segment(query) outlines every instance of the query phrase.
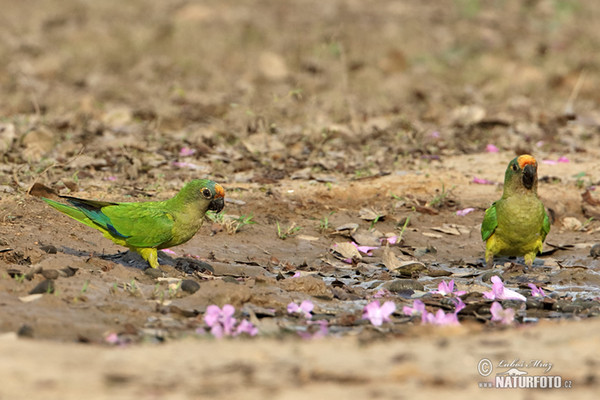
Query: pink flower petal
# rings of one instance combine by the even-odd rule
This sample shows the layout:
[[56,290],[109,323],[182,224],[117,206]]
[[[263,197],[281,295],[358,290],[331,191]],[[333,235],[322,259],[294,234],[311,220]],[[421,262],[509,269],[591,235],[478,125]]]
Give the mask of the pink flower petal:
[[422,301],[417,299],[413,301],[413,307],[405,306],[403,308],[403,313],[408,316],[421,315],[426,312],[425,309],[425,305]]
[[177,253],[172,250],[167,248],[168,249],[161,249],[162,252],[175,256],[176,254]]
[[328,333],[328,324],[327,320],[319,320],[317,321],[307,321],[309,327],[313,325],[318,326],[318,330],[312,333],[307,331],[308,332],[299,332],[298,334],[304,339],[317,339],[325,337]]
[[499,150],[496,146],[492,144],[488,144],[486,147],[486,151],[490,153],[498,153],[499,151]]
[[175,162],[172,162],[172,165],[179,168],[188,168],[194,170],[202,170],[206,168],[192,163],[186,162],[173,161]]
[[537,287],[535,284],[529,283],[528,286],[530,287],[531,291],[531,295],[534,297],[545,297],[546,295],[544,291],[541,287]]
[[476,208],[469,207],[461,210],[457,210],[456,213],[457,216],[465,216],[470,213],[476,210],[474,209]]
[[385,289],[380,289],[371,297],[375,298],[379,298],[391,296],[391,292],[389,290]]
[[544,164],[551,165],[555,165],[559,162],[552,160],[542,160],[543,165]]
[[313,318],[311,313],[314,308],[314,304],[309,300],[303,300],[299,306],[294,302],[289,303],[287,307],[288,313],[293,314],[297,314],[295,313],[301,314],[308,319]]
[[194,154],[195,154],[196,150],[188,147],[182,147],[179,154],[181,156],[190,156]]
[[234,335],[236,336],[240,334],[245,333],[249,334],[250,336],[254,336],[258,333],[258,329],[251,323],[245,319],[241,321],[237,327]]
[[358,251],[364,254],[371,256],[373,254],[369,252],[373,250],[380,248],[376,246],[361,246],[355,243],[356,242],[351,242],[352,245],[356,247]]
[[514,320],[515,310],[511,308],[504,309],[498,302],[494,302],[490,308],[490,311],[492,315],[491,320],[500,322],[503,324],[511,324]]
[[495,275],[491,277],[492,285],[492,291],[484,292],[483,297],[490,300],[496,300],[494,299],[503,300],[515,300],[526,301],[525,296],[505,287],[502,281],[498,276]]
[[368,319],[373,325],[377,326],[381,326],[383,322],[390,321],[390,315],[395,311],[396,307],[395,303],[387,300],[381,307],[379,301],[375,300],[364,307],[363,314],[363,319]]
[[386,242],[390,245],[393,245],[397,243],[399,238],[398,236],[391,236],[382,239],[382,243],[383,245],[385,241]]
[[494,184],[494,182],[486,179],[475,177],[473,177],[473,181],[472,182],[476,184]]
[[557,162],[560,163],[568,163],[571,161],[566,157],[562,156],[558,158]]

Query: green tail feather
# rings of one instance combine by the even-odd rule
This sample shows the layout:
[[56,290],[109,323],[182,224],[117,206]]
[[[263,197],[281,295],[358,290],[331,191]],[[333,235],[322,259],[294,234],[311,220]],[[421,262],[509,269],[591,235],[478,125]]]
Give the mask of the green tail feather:
[[63,204],[47,198],[43,198],[41,199],[54,208],[72,218],[80,222],[96,229],[99,227],[91,221],[83,212],[78,209],[74,207]]

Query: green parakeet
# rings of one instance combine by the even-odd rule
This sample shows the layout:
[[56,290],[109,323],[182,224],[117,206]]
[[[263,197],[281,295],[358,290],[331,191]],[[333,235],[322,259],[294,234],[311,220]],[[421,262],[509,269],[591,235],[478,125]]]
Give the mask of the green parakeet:
[[102,232],[103,235],[114,242],[137,252],[154,268],[158,268],[157,250],[179,245],[191,239],[203,224],[205,214],[208,209],[219,213],[224,208],[224,190],[222,186],[210,180],[203,179],[190,181],[171,199],[163,201],[132,203],[128,202],[112,202],[89,200],[66,196],[59,196],[71,204],[67,205],[43,197],[46,203],[72,218]]
[[523,256],[527,266],[531,266],[537,254],[542,251],[543,242],[550,230],[550,223],[544,207],[537,194],[537,162],[533,156],[525,154],[513,159],[506,170],[502,198],[494,203],[486,210],[481,229],[482,240],[486,242],[485,260],[488,266],[492,266],[494,255],[515,256]]

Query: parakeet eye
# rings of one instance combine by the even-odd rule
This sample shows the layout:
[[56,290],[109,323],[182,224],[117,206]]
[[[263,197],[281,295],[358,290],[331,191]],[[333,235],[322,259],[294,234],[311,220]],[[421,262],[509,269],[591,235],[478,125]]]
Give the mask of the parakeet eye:
[[517,164],[512,164],[512,165],[511,167],[513,171],[517,171],[518,169],[518,168]]
[[207,188],[203,188],[202,190],[202,194],[206,199],[211,198],[212,195],[209,189]]

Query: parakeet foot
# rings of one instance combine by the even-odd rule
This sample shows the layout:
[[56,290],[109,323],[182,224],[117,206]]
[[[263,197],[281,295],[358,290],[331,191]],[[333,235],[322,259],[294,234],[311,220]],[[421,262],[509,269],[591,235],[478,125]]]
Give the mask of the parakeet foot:
[[155,248],[142,248],[140,249],[135,249],[149,264],[152,268],[158,268],[159,266],[157,253],[157,249]]
[[531,268],[531,267],[536,256],[535,257],[535,253],[529,253],[524,255],[524,259],[527,269]]

